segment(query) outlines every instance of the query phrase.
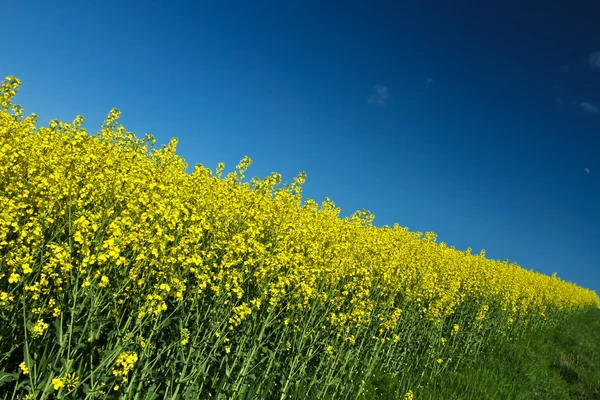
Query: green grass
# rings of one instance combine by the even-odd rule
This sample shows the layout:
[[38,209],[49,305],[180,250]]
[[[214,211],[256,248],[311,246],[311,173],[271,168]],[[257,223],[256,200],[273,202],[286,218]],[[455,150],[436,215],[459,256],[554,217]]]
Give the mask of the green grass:
[[[455,371],[447,371],[435,377],[423,387],[414,387],[415,400],[434,399],[471,399],[475,400],[496,399],[550,400],[557,399],[600,399],[600,309],[591,309],[582,313],[571,316],[556,328],[544,328],[527,334],[515,340],[499,343],[483,352],[469,364],[464,364]],[[403,395],[394,391],[394,381],[389,375],[376,374],[366,385],[367,392],[364,399],[397,399]]]

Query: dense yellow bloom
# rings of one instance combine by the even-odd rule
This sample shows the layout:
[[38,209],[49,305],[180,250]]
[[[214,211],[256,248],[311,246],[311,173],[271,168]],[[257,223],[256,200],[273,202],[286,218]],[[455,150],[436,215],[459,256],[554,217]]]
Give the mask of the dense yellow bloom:
[[[184,160],[176,154],[177,139],[157,149],[151,136],[140,140],[118,123],[120,112],[113,108],[95,136],[82,129],[82,116],[69,123],[53,120],[48,127],[36,127],[37,116],[24,117],[20,108],[9,111],[20,81],[9,76],[0,87],[0,250],[0,311],[14,320],[36,321],[29,329],[34,337],[42,336],[57,317],[78,317],[70,305],[75,304],[94,314],[81,337],[91,339],[87,349],[105,342],[107,332],[93,325],[98,321],[132,330],[127,346],[139,346],[150,363],[157,362],[153,346],[205,341],[200,347],[209,352],[212,344],[236,357],[250,345],[241,338],[260,333],[281,342],[263,348],[274,357],[296,348],[333,360],[348,349],[366,345],[390,354],[411,343],[411,335],[427,335],[410,329],[413,320],[433,332],[425,346],[432,346],[430,353],[450,361],[448,351],[458,351],[463,340],[486,339],[490,329],[517,329],[550,316],[600,304],[596,293],[568,282],[485,257],[485,252],[460,251],[438,242],[435,233],[412,232],[398,225],[375,227],[373,214],[363,209],[346,218],[340,218],[340,210],[328,197],[320,203],[302,197],[303,172],[285,186],[279,173],[243,181],[252,160],[245,156],[233,171],[225,176],[222,162],[213,171],[198,163],[190,173]],[[121,352],[110,371],[122,386],[138,361],[137,352]],[[76,377],[67,375],[51,381],[56,390],[75,383]],[[6,328],[8,337],[22,334],[24,325]],[[120,343],[112,343],[100,357],[108,357]],[[76,303],[68,296],[83,293]],[[265,330],[253,331],[255,326],[269,326]],[[403,397],[412,400],[412,391]]]

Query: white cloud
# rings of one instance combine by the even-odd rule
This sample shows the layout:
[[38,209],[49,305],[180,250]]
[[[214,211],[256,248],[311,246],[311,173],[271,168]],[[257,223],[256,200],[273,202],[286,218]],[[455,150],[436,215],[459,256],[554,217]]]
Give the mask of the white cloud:
[[600,50],[590,54],[589,60],[590,64],[591,69],[592,68],[596,68],[600,69]]
[[597,106],[591,103],[587,102],[581,102],[580,104],[580,108],[584,111],[589,113],[598,114],[600,113],[600,108]]
[[427,78],[424,82],[425,87],[428,89],[430,89],[432,86],[434,82],[434,79],[432,78]]
[[588,175],[590,173],[590,169],[589,168],[585,168],[584,170]]
[[377,85],[374,88],[373,92],[368,99],[368,103],[374,105],[381,107],[385,106],[386,103],[389,98],[389,91],[387,86]]

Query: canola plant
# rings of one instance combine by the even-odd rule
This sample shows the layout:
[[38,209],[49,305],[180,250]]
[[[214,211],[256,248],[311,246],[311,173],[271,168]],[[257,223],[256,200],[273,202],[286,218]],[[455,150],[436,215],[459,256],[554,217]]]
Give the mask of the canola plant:
[[221,163],[214,172],[198,163],[189,174],[184,160],[176,154],[176,138],[158,149],[152,136],[139,138],[118,124],[120,111],[112,109],[98,134],[88,134],[79,115],[71,124],[53,120],[48,127],[36,127],[37,115],[24,116],[22,107],[12,103],[21,81],[7,76],[0,89],[0,379],[0,392],[7,398],[234,398],[238,399],[297,398],[359,398],[369,377],[378,370],[395,373],[399,395],[412,399],[414,386],[475,356],[480,348],[543,324],[556,323],[566,314],[600,305],[596,293],[560,279],[523,269],[515,264],[487,259],[484,252],[474,255],[437,242],[436,234],[411,232],[401,227],[375,227],[370,212],[362,210],[345,219],[329,198],[320,204],[302,197],[303,173],[284,186],[280,174],[244,179],[251,160],[246,157],[227,176]]

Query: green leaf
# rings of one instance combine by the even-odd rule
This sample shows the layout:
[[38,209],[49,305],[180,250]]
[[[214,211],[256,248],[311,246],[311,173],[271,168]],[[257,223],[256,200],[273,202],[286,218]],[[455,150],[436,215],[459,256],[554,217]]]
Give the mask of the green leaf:
[[18,373],[9,373],[2,371],[0,371],[0,386],[18,379],[18,378],[20,374]]

